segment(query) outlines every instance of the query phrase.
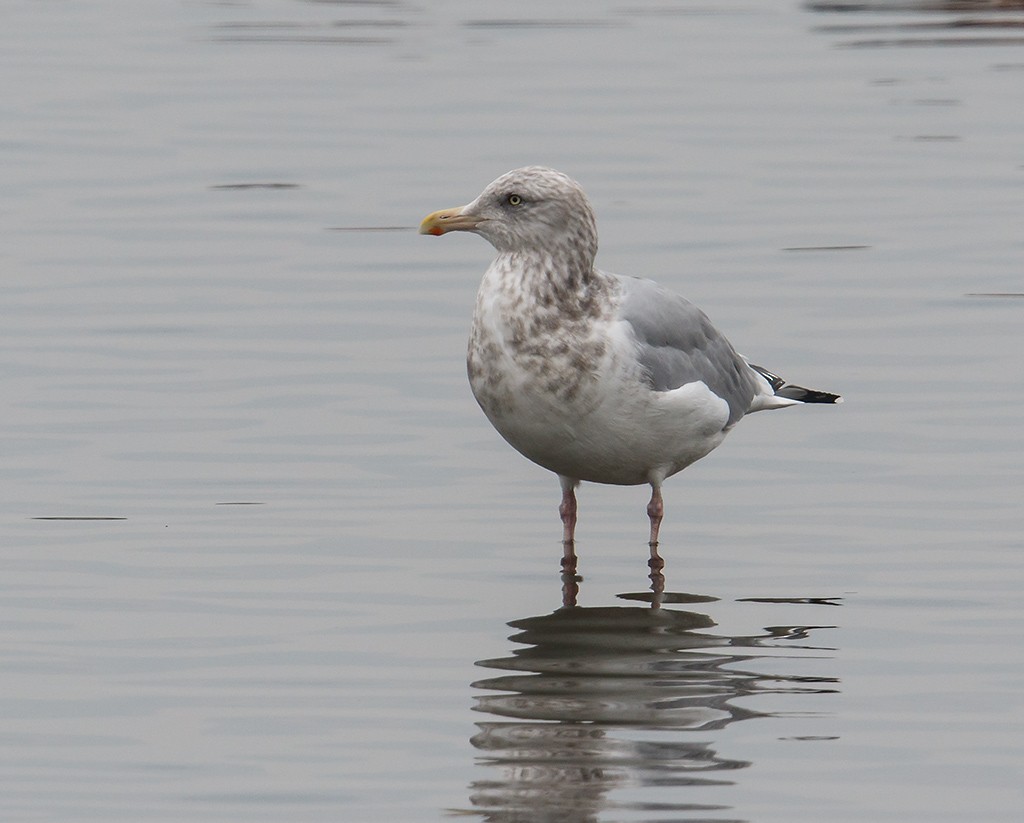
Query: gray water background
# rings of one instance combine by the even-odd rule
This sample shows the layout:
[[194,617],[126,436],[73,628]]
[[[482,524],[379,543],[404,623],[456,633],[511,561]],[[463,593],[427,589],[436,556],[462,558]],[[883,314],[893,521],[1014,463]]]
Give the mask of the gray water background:
[[[1024,356],[1024,11],[981,4],[865,4],[845,12],[783,0],[716,4],[667,0],[505,4],[461,2],[42,2],[6,2],[0,32],[0,819],[7,821],[433,821],[463,816],[490,821],[1018,821],[1024,796],[1022,423]],[[463,351],[475,290],[491,249],[474,236],[420,237],[412,229],[426,212],[467,202],[496,175],[527,162],[557,166],[582,181],[599,215],[602,268],[654,278],[696,300],[744,353],[802,384],[844,393],[846,404],[759,415],[743,422],[720,450],[667,483],[662,545],[668,592],[660,610],[647,602],[645,489],[586,486],[580,491],[580,592],[562,592],[556,479],[514,454],[488,426],[466,387]]]

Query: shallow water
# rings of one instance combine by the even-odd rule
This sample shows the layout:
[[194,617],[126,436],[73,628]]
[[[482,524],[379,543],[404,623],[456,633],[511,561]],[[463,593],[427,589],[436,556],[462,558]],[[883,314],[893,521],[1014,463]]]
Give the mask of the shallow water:
[[[2,543],[0,815],[4,820],[438,820],[465,815],[491,821],[1017,820],[1022,799],[1021,503],[1024,195],[1021,10],[869,3],[845,14],[830,4],[562,3],[246,2],[10,4],[3,29],[0,332],[0,539]],[[558,482],[513,453],[491,430],[467,391],[463,361],[469,313],[490,248],[474,237],[421,238],[411,229],[428,210],[465,203],[498,173],[529,162],[558,166],[583,182],[599,214],[602,268],[652,277],[698,301],[743,352],[796,382],[844,393],[846,404],[752,417],[717,452],[666,484],[665,585],[647,578],[645,490],[586,486],[580,492],[579,585],[559,576]]]

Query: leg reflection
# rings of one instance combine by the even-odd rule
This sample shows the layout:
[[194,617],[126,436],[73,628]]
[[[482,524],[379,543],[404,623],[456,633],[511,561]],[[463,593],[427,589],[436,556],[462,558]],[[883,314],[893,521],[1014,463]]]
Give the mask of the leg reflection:
[[[787,712],[813,711],[800,696],[835,692],[835,678],[808,676],[808,660],[822,666],[828,657],[806,642],[813,627],[803,624],[790,630],[766,620],[771,627],[751,636],[719,634],[712,616],[692,609],[717,598],[666,591],[662,565],[650,571],[650,591],[619,596],[643,604],[579,607],[580,578],[576,574],[576,557],[567,552],[561,576],[562,606],[551,613],[512,621],[514,648],[505,657],[477,662],[491,674],[472,685],[480,691],[474,709],[489,716],[470,740],[486,773],[469,785],[469,803],[488,822],[557,821],[561,823],[594,823],[610,811],[649,814],[652,802],[664,813],[691,820],[729,807],[729,788],[752,762],[720,753],[722,746],[735,747],[735,739],[716,734],[737,721],[770,716],[750,709],[746,698],[764,693],[793,696]],[[792,670],[786,668],[785,639],[794,638]],[[643,786],[648,793],[642,800],[627,791]]]

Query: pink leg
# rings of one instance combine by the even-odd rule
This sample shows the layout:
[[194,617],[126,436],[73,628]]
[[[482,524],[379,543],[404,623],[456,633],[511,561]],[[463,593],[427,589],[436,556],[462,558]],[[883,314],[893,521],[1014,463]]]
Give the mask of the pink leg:
[[652,482],[652,496],[647,508],[647,512],[650,519],[650,538],[649,543],[652,554],[652,563],[656,557],[660,562],[660,558],[657,554],[658,538],[661,523],[663,519],[664,511],[664,505],[660,487],[660,483],[656,484]]
[[563,493],[559,511],[563,526],[563,544],[566,557],[574,556],[574,535],[577,518],[577,503],[574,490],[578,482],[564,477],[560,477]]

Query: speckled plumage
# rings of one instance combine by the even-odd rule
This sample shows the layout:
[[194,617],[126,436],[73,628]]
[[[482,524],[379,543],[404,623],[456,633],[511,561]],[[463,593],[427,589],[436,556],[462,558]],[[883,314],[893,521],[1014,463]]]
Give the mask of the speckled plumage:
[[777,384],[775,376],[748,364],[696,306],[652,282],[596,270],[597,234],[593,210],[579,185],[562,173],[533,165],[503,174],[467,206],[433,213],[424,220],[420,232],[440,235],[453,230],[473,231],[489,240],[499,253],[485,273],[477,297],[467,359],[470,387],[484,412],[501,435],[526,457],[559,475],[563,490],[562,515],[567,556],[573,543],[576,515],[575,488],[581,480],[624,485],[648,483],[652,486],[650,542],[654,559],[663,508],[660,490],[663,480],[711,452],[745,413],[804,402],[839,402],[838,396]]

